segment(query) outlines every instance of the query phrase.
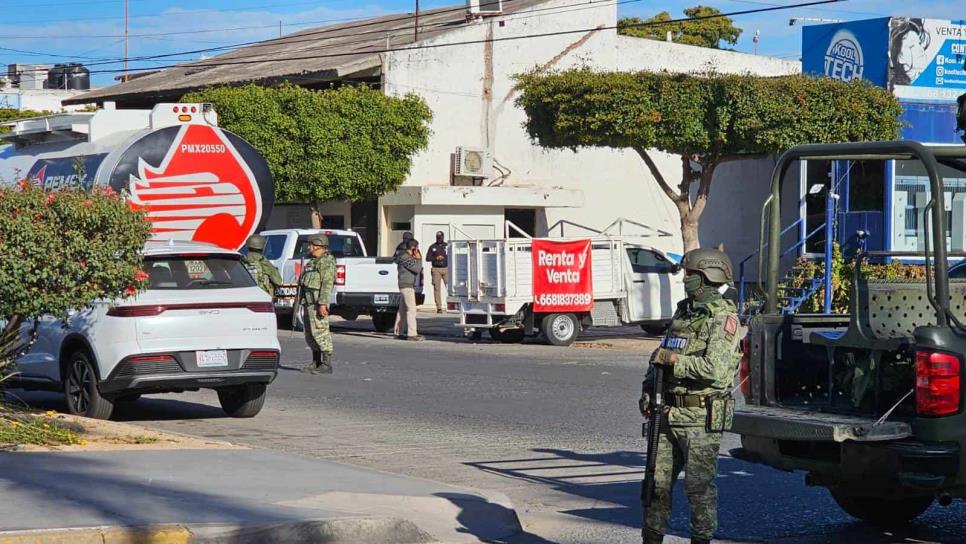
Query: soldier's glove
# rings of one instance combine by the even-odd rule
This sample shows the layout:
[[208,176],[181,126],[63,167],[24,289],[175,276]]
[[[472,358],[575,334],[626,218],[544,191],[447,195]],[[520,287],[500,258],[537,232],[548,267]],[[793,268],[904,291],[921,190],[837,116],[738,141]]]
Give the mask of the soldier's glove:
[[650,417],[651,412],[650,401],[650,395],[646,393],[642,393],[642,396],[639,400],[639,409],[643,417]]
[[651,363],[653,364],[657,364],[668,367],[673,367],[676,361],[676,353],[664,348],[660,348],[652,354]]

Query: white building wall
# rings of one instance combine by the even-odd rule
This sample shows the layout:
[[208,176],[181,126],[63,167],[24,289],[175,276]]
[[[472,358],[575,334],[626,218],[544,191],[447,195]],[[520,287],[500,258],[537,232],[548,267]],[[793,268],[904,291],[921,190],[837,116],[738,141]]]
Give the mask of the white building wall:
[[[434,114],[429,148],[414,158],[411,174],[404,185],[449,185],[453,150],[459,145],[490,147],[499,163],[511,172],[505,179],[488,181],[506,186],[556,187],[583,191],[584,205],[579,208],[546,208],[545,219],[548,224],[565,219],[600,229],[621,216],[673,233],[670,237],[656,239],[656,246],[680,252],[680,229],[677,211],[650,176],[642,160],[632,151],[599,148],[581,149],[577,151],[544,149],[531,142],[523,127],[525,112],[516,107],[513,75],[537,68],[556,70],[587,66],[597,70],[666,70],[679,72],[715,69],[724,72],[750,71],[764,75],[799,73],[801,64],[750,55],[619,36],[614,29],[561,35],[392,52],[387,55],[384,76],[385,92],[396,96],[412,92],[424,98]],[[616,25],[616,3],[587,4],[573,0],[561,0],[540,5],[532,11],[483,20],[475,25],[450,32],[424,43],[452,43],[521,36]],[[656,161],[670,182],[681,179],[680,157],[656,152]],[[746,221],[757,231],[756,210],[732,215],[727,231],[746,230]],[[723,168],[716,177],[716,184],[726,186],[717,178],[759,176],[763,170],[754,167],[746,173],[740,168]],[[451,217],[451,222],[477,221],[471,207],[459,207]],[[413,220],[416,236],[421,236],[421,225],[437,221],[419,217],[422,212],[416,207]],[[484,214],[497,222],[496,233],[501,233],[500,214]],[[748,245],[748,239],[740,238],[738,246]],[[729,252],[736,254],[748,248],[738,247]],[[722,232],[720,222],[711,232]],[[391,243],[381,242],[383,252]]]
[[58,113],[65,111],[76,111],[81,109],[85,106],[62,106],[61,101],[88,91],[54,90],[26,90],[14,88],[0,89],[0,107],[7,107],[22,110],[47,111]]

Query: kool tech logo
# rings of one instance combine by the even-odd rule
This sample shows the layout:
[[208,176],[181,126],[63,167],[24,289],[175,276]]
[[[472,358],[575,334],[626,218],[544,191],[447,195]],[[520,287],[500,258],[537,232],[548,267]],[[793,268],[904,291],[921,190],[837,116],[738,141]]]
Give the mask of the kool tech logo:
[[[136,209],[143,209],[152,223],[155,238],[190,240],[212,243],[227,249],[238,249],[257,230],[262,219],[270,210],[274,188],[263,158],[241,140],[217,128],[204,125],[186,125],[166,129],[150,134],[130,148],[122,158],[111,179],[112,188],[127,190],[130,205]],[[120,187],[122,177],[125,183]]]
[[824,58],[825,75],[829,77],[847,82],[854,80],[862,79],[864,66],[862,49],[855,35],[850,30],[840,29],[833,37]]

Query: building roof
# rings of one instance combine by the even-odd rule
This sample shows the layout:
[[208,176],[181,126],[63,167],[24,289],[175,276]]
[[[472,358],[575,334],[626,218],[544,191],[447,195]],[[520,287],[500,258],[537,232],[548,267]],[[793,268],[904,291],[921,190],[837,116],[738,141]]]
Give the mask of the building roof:
[[[65,100],[63,104],[79,104],[117,100],[149,98],[159,100],[178,99],[185,93],[215,85],[225,85],[290,81],[303,85],[356,77],[373,77],[378,75],[382,62],[380,54],[388,48],[399,48],[431,40],[472,23],[467,21],[465,8],[464,4],[419,12],[419,36],[417,41],[414,30],[414,18],[411,13],[386,15],[363,20],[312,28],[238,49],[210,58],[183,64]],[[548,0],[503,0],[503,14],[512,14],[546,2]]]

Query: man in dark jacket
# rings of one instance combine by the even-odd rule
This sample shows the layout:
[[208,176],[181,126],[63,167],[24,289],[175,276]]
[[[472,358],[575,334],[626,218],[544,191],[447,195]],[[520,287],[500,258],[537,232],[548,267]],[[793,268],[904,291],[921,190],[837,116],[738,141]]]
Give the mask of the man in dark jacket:
[[422,336],[418,335],[416,318],[417,310],[415,287],[422,269],[422,256],[418,248],[418,242],[414,239],[409,239],[406,244],[406,248],[397,251],[393,259],[397,265],[398,285],[400,293],[400,299],[395,328],[395,332],[398,338],[405,340],[412,340],[416,341],[423,340]]
[[431,272],[432,282],[437,313],[442,313],[445,306],[446,298],[444,294],[446,286],[448,286],[448,261],[447,246],[443,231],[436,232],[436,242],[430,246],[427,252],[426,261],[430,262],[432,267]]
[[396,250],[397,254],[400,250],[404,250],[408,249],[407,244],[409,241],[414,239],[414,236],[412,232],[407,231],[402,234],[402,240],[397,246]]

